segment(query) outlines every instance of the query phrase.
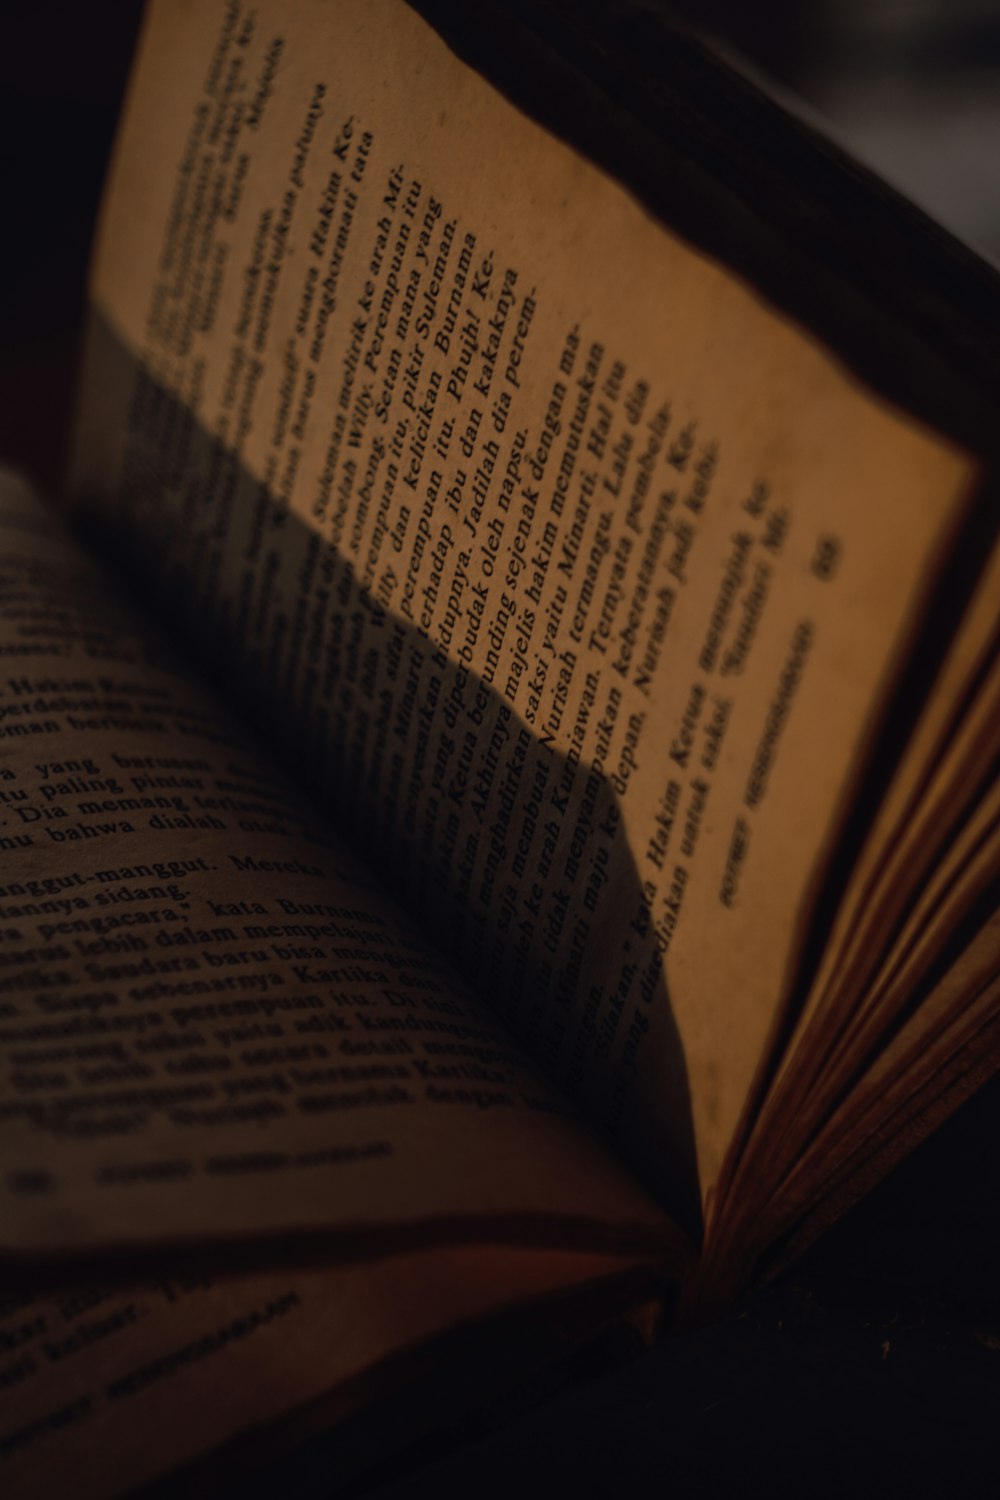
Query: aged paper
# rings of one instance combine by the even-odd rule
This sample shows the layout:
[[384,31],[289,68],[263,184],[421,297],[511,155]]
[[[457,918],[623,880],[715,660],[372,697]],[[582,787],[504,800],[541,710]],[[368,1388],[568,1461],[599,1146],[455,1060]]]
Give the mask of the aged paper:
[[[734,1209],[776,1184],[808,1148],[810,1162],[821,1155],[833,1167],[832,1133],[824,1126],[824,1151],[817,1153],[809,1144],[816,1119],[825,1117],[865,1058],[870,1057],[882,1034],[890,1035],[900,1007],[911,1003],[923,976],[941,966],[935,957],[987,897],[1000,862],[996,825],[997,789],[993,776],[1000,691],[1000,666],[997,659],[996,601],[1000,575],[1000,548],[994,546],[925,706],[867,834],[809,996],[729,1190]],[[890,1047],[894,1058],[902,1052],[898,1038]],[[922,1001],[940,1006],[937,994]]]
[[[893,927],[928,881],[988,789],[995,754],[994,729],[1000,714],[1000,660],[998,656],[996,602],[1000,588],[1000,545],[994,545],[933,689],[877,811],[841,907],[798,1030],[802,1037],[826,1028],[831,1020],[853,1012],[865,983],[869,982]],[[800,1054],[791,1046],[784,1069]]]
[[[105,1500],[201,1458],[219,1445],[321,1400],[312,1425],[342,1418],[378,1391],[377,1366],[450,1329],[521,1303],[560,1294],[630,1269],[628,1262],[594,1255],[482,1247],[392,1256],[369,1265],[227,1277],[183,1276],[116,1289],[88,1286],[42,1298],[0,1297],[0,1489],[6,1500],[71,1495],[77,1500]],[[495,1394],[486,1384],[481,1400]]]
[[675,1206],[709,1198],[786,994],[806,919],[871,734],[973,479],[963,458],[893,415],[747,289],[655,225],[622,191],[499,99],[398,0],[247,6],[154,6],[107,204],[92,284],[95,325],[75,487],[87,513],[113,530],[171,611],[230,672],[356,845],[544,1064]]
[[453,1238],[488,1217],[529,1241],[566,1220],[564,1235],[668,1236],[659,1213],[575,1121],[484,1008],[469,995],[325,825],[114,597],[114,589],[35,500],[5,479],[0,496],[0,1259],[158,1246],[189,1239],[350,1232],[446,1223]]
[[[837,1198],[850,1190],[851,1180],[884,1152],[901,1156],[996,1070],[1000,999],[1000,914],[996,914],[980,929],[865,1070],[836,1109],[829,1110],[824,1121],[776,1187],[773,1181],[766,1206],[760,1207],[751,1224],[749,1215],[742,1216],[748,1243],[759,1250],[790,1229],[811,1209],[821,1215],[829,1198],[831,1218],[846,1205]],[[943,1114],[938,1112],[937,1101],[954,1092],[959,1095]],[[962,1088],[962,1073],[971,1081]]]

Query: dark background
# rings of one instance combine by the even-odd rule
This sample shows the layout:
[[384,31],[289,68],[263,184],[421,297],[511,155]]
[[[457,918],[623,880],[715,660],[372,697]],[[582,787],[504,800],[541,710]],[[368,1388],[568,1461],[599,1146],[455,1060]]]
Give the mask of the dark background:
[[[362,1486],[381,1497],[537,1494],[705,1496],[961,1494],[997,1491],[1000,1426],[1000,1082],[970,1102],[779,1281],[710,1327],[676,1337],[637,1361],[510,1419],[489,1434],[472,1428],[459,1448]],[[105,0],[99,7],[16,2],[0,15],[0,152],[4,205],[0,233],[0,460],[25,468],[48,490],[57,488],[63,463],[89,242],[139,16],[135,0]],[[730,0],[681,0],[675,8],[740,52],[830,122],[836,137],[985,255],[1000,256],[1000,7],[992,0],[780,0],[765,6]],[[320,1442],[237,1486],[240,1495],[310,1497],[328,1494],[337,1470],[336,1449]]]

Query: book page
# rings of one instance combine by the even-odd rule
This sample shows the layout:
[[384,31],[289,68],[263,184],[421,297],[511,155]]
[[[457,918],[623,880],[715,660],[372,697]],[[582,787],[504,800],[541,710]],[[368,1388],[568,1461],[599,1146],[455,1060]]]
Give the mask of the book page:
[[244,693],[340,824],[540,1060],[680,1214],[708,1201],[788,991],[805,924],[878,720],[932,581],[969,501],[973,469],[958,453],[896,416],[748,289],[655,224],[623,191],[504,102],[398,0],[343,0],[338,5],[153,7],[106,209],[92,283],[94,325],[75,486],[77,498]]
[[[957,1108],[995,1075],[1000,1059],[1000,916],[995,911],[896,1033],[838,1109],[829,1115],[764,1209],[745,1229],[741,1255],[750,1247],[760,1253],[781,1234],[781,1260],[786,1263],[918,1145]],[[728,1267],[738,1280],[741,1271]]]
[[[803,1200],[817,1202],[831,1178],[849,1178],[859,1159],[873,1153],[880,1135],[893,1133],[894,1115],[908,1105],[914,1094],[937,1087],[943,1092],[947,1081],[947,1063],[971,1046],[976,1036],[989,1036],[995,1029],[1000,1002],[1000,914],[996,911],[946,968],[920,1006],[910,1013],[855,1085],[826,1117],[767,1209],[783,1230],[801,1213]],[[986,1069],[991,1048],[984,1045],[982,1055],[969,1060],[965,1066]]]
[[[398,1255],[367,1265],[219,1277],[185,1274],[115,1289],[97,1285],[68,1288],[47,1297],[0,1297],[0,1489],[7,1500],[70,1495],[76,1500],[105,1500],[198,1460],[242,1433],[267,1452],[261,1429],[308,1406],[295,1420],[292,1442],[345,1416],[404,1380],[427,1379],[444,1353],[430,1350],[418,1366],[393,1367],[419,1343],[507,1307],[559,1295],[561,1307],[573,1308],[582,1283],[605,1284],[603,1318],[629,1309],[628,1262],[608,1256],[480,1247]],[[464,1398],[472,1407],[492,1400],[512,1373],[496,1357],[490,1367],[491,1329],[480,1329],[484,1354]],[[440,1424],[459,1418],[458,1402],[429,1413],[417,1392],[406,1408]],[[400,1420],[368,1456],[369,1463],[384,1459],[407,1434]],[[547,1350],[543,1337],[525,1341],[520,1354],[536,1360],[561,1353],[555,1338]],[[547,1313],[535,1310],[543,1336]]]
[[[810,1180],[816,1195],[840,1163],[835,1145],[839,1128],[846,1144],[848,1136],[843,1119],[860,1109],[867,1096],[875,1114],[887,1100],[883,1073],[893,1065],[902,1075],[901,1088],[916,1089],[914,1077],[933,1062],[926,1035],[936,1023],[957,1028],[965,1023],[965,1009],[1000,968],[996,915],[997,879],[1000,868],[1000,787],[994,782],[968,824],[917,897],[862,999],[839,1032],[830,1026],[825,1051],[814,1036],[803,1056],[801,1080],[791,1068],[785,1071],[796,1087],[776,1092],[763,1109],[757,1137],[741,1168],[746,1177],[733,1190],[733,1212],[760,1225],[760,1207],[789,1173]],[[968,948],[959,961],[954,954],[965,944]]]
[[[854,1109],[852,1078],[887,1038],[894,1056],[901,1050],[895,1031],[901,1009],[939,1007],[944,999],[927,986],[941,981],[941,952],[991,914],[990,894],[1000,863],[997,829],[998,797],[995,774],[1000,716],[1000,665],[997,658],[996,601],[1000,575],[1000,550],[994,545],[931,693],[866,836],[811,989],[729,1189],[734,1210],[748,1218],[747,1203],[769,1196],[789,1170],[799,1171],[804,1151],[809,1161],[824,1159],[830,1171],[835,1159],[829,1113],[838,1096]],[[817,1121],[826,1117],[820,1151],[812,1141]]]
[[800,1034],[813,1024],[816,1011],[827,1009],[834,976],[842,993],[848,985],[859,991],[871,975],[888,934],[944,857],[950,843],[988,786],[997,751],[996,725],[1000,722],[1000,662],[996,602],[1000,589],[1000,545],[994,543],[933,689],[878,810],[837,919],[824,960],[799,1023]]
[[0,1257],[39,1265],[47,1257],[105,1250],[122,1253],[195,1239],[340,1234],[354,1250],[388,1227],[431,1236],[553,1237],[613,1238],[671,1240],[661,1215],[539,1079],[509,1037],[456,980],[337,838],[115,598],[109,583],[32,497],[5,478],[0,503]]

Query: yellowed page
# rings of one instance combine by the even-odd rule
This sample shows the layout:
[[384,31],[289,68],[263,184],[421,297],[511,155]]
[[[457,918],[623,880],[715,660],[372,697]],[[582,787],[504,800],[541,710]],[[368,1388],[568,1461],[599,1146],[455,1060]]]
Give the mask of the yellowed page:
[[1000,859],[996,822],[1000,792],[990,776],[997,755],[1000,700],[1000,667],[993,648],[1000,552],[995,549],[921,719],[865,842],[807,1002],[728,1191],[736,1212],[746,1212],[747,1201],[780,1181],[806,1147],[816,1119],[824,1117],[883,1033],[890,1034],[898,1011],[909,1003],[922,977],[933,970],[937,954],[991,888]]
[[772,1233],[780,1232],[802,1210],[803,1202],[817,1202],[829,1178],[848,1175],[868,1146],[891,1121],[894,1112],[907,1104],[911,1096],[933,1087],[934,1079],[952,1057],[971,1046],[977,1034],[985,1034],[996,1020],[1000,1002],[1000,915],[995,914],[948,969],[927,1000],[898,1030],[837,1109],[830,1112],[804,1154],[796,1163],[766,1215]]
[[738,282],[656,226],[622,191],[492,93],[398,0],[342,0],[339,4],[154,6],[103,223],[92,286],[95,326],[75,485],[175,611],[227,663],[362,849],[551,1070],[673,1202],[710,1195],[786,992],[800,934],[875,721],[970,490],[970,465],[894,415]]
[[922,977],[934,972],[935,962],[953,937],[990,896],[1000,870],[1000,783],[986,789],[974,814],[932,874],[900,926],[882,964],[830,1056],[830,1071],[849,1065],[851,1057],[874,1047],[881,1030],[890,1031],[898,1014],[907,1007]]
[[[629,1270],[629,1262],[594,1255],[481,1247],[394,1256],[370,1265],[213,1278],[187,1275],[122,1288],[84,1287],[51,1296],[0,1299],[0,1491],[7,1500],[62,1496],[83,1500],[105,1500],[204,1457],[210,1450],[249,1432],[262,1447],[260,1428],[317,1401],[312,1427],[343,1418],[401,1378],[389,1369],[380,1380],[377,1366],[452,1328],[492,1315],[510,1304],[565,1294]],[[375,1464],[393,1448],[392,1433],[368,1457]],[[495,1394],[484,1366],[483,1401]],[[307,1416],[295,1429],[299,1438],[311,1425]]]
[[[887,1045],[896,1057],[901,1017],[910,1028],[921,1019],[911,1017],[916,998],[924,992],[918,1006],[935,1014],[955,986],[939,995],[935,986],[927,993],[927,978],[941,972],[941,960],[956,936],[988,904],[1000,870],[1000,787],[995,784],[984,795],[972,818],[921,890],[868,985],[855,1000],[839,1032],[831,1025],[824,1031],[822,1011],[814,1018],[808,1051],[804,1047],[784,1072],[785,1087],[769,1098],[756,1127],[756,1137],[742,1164],[733,1204],[744,1216],[794,1168],[822,1124],[827,1137],[826,1123],[838,1101],[852,1108],[857,1079]],[[960,1006],[961,994],[948,1002]]]
[[811,1238],[896,1164],[995,1072],[998,1060],[997,1036],[1000,1011],[1000,919],[995,913],[942,977],[924,1004],[910,1017],[872,1063],[837,1110],[831,1113],[766,1206],[746,1218],[732,1270],[737,1280],[746,1275],[747,1254],[758,1254],[804,1219]]
[[870,968],[892,924],[942,853],[961,818],[966,817],[996,755],[1000,709],[1000,661],[997,657],[997,600],[1000,595],[1000,543],[995,543],[930,696],[882,802],[837,919],[823,965],[799,1025],[802,1032],[812,1024],[815,1011],[828,1008],[834,975],[839,992],[852,982],[856,991],[866,962]]
[[[994,912],[891,1032],[887,1031],[878,1050],[856,1055],[854,1077],[837,1093],[809,1093],[803,1108],[810,1116],[801,1127],[797,1116],[767,1119],[771,1151],[748,1154],[699,1274],[706,1305],[722,1306],[754,1278],[786,1265],[946,1119],[951,1112],[987,1082],[997,1068],[1000,1007],[1000,914]],[[783,1141],[792,1133],[793,1149],[786,1152]],[[826,1104],[817,1112],[813,1097]],[[776,1263],[771,1248],[779,1245]]]
[[541,1082],[494,1020],[464,989],[340,843],[216,706],[116,602],[107,582],[37,502],[5,481],[0,504],[0,1260],[141,1247],[200,1238],[366,1233],[448,1223],[450,1232],[517,1235],[584,1235],[660,1236],[661,1216]]
[[1000,715],[1000,662],[996,658],[997,595],[1000,588],[1000,546],[995,546],[917,726],[881,804],[848,887],[819,970],[774,1088],[791,1081],[800,1089],[811,1086],[810,1070],[824,1065],[834,1039],[854,1017],[866,987],[870,986],[892,935],[921,892],[920,901],[934,900],[934,884],[971,834],[966,824],[983,818],[978,799],[989,797],[988,777],[996,756]]

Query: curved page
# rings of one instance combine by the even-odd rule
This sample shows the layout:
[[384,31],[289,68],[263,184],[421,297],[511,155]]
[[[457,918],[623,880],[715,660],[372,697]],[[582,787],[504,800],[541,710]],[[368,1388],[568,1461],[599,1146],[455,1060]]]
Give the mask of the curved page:
[[524,1062],[523,1057],[311,809],[249,744],[245,735],[116,602],[112,587],[36,502],[5,482],[0,505],[0,1257],[27,1258],[154,1247],[188,1239],[339,1234],[355,1252],[380,1232],[477,1235],[670,1241],[670,1227]]
[[498,97],[398,0],[338,0],[337,4],[153,7],[105,213],[92,284],[95,319],[76,478],[76,493],[268,725],[353,841],[544,1064],[677,1211],[694,1220],[713,1187],[781,1010],[798,947],[866,752],[940,562],[968,505],[972,466],[867,394],[802,333],[650,219],[624,192]]

